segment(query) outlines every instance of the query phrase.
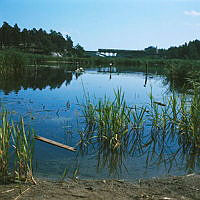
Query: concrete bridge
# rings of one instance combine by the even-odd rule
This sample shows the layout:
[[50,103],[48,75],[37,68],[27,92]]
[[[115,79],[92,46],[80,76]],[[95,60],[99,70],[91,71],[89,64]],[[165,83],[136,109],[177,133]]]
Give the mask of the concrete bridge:
[[97,55],[105,57],[110,57],[117,56],[118,51],[114,49],[98,49]]
[[134,58],[138,58],[148,56],[153,56],[158,55],[157,48],[150,47],[143,50],[130,50],[114,49],[98,49],[98,51],[88,51],[86,52],[89,56],[93,56],[110,57],[117,57]]
[[98,49],[98,50],[97,54],[106,56],[110,56],[125,57],[138,57],[145,56],[145,51],[143,50],[129,50],[113,49]]

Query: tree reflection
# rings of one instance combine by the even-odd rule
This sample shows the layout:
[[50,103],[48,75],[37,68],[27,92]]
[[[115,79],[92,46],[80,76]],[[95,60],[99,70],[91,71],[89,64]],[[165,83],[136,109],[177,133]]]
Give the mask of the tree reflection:
[[42,67],[27,67],[17,71],[18,72],[10,70],[0,74],[0,90],[3,90],[5,94],[9,94],[10,92],[14,92],[18,93],[22,88],[26,90],[30,88],[34,90],[38,89],[42,90],[46,88],[46,87],[50,87],[50,89],[60,88],[62,84],[66,81],[66,85],[69,85],[71,81],[73,76],[72,72],[67,72],[62,68]]

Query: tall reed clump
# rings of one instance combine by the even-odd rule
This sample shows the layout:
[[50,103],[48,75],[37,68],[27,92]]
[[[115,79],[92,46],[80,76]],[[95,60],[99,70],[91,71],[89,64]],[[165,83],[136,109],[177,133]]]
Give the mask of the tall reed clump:
[[19,179],[20,180],[27,180],[32,178],[32,174],[33,168],[32,166],[34,149],[34,136],[33,138],[34,133],[33,130],[25,130],[25,126],[24,123],[23,118],[21,118],[20,123],[16,125],[15,126],[13,122],[12,130],[13,146],[15,150],[15,169],[14,174],[15,172],[15,178]]
[[[156,155],[159,159],[159,163],[162,159],[162,161],[173,162],[179,154],[186,161],[188,170],[193,169],[197,163],[200,152],[200,91],[198,87],[194,85],[190,95],[183,94],[178,96],[173,93],[171,96],[164,99],[164,103],[156,102],[151,94],[151,103],[148,109],[149,111],[147,117],[149,123],[151,127],[151,131],[148,137],[147,143],[149,155],[148,157],[149,161]],[[177,152],[173,152],[173,155],[168,155],[170,143],[178,144]]]
[[[84,133],[80,133],[80,140],[79,144],[80,148],[84,147],[83,143],[86,145],[93,144],[93,146],[98,148],[97,149],[98,164],[97,168],[100,169],[106,166],[108,167],[110,173],[116,172],[116,168],[120,169],[123,163],[123,159],[126,152],[134,151],[134,145],[138,145],[135,142],[131,141],[132,139],[137,140],[139,137],[136,136],[143,127],[144,120],[145,108],[140,108],[136,106],[133,108],[128,106],[125,100],[124,93],[119,89],[116,91],[114,91],[114,98],[115,99],[111,100],[105,96],[103,99],[100,99],[93,104],[91,100],[88,96],[84,105],[82,105],[83,109],[82,110],[84,122],[86,124]],[[129,148],[131,142],[133,146]]]
[[122,142],[126,142],[125,138],[128,132],[129,119],[130,113],[130,109],[127,109],[127,107],[126,103],[124,99],[124,95],[119,89],[115,94],[115,98],[113,102],[110,101],[105,97],[103,101],[101,100],[100,99],[96,107],[97,130],[97,134],[98,138],[104,145],[109,146],[109,148],[113,150],[118,148],[122,143]]
[[[7,111],[2,111],[1,115],[0,134],[0,181],[3,181],[5,183],[9,181],[14,180],[25,181],[32,180],[32,175],[33,167],[32,167],[34,147],[34,132],[29,130],[26,130],[25,127],[23,119],[21,119],[19,123],[15,123],[12,121],[8,120],[8,115]],[[15,160],[13,166],[13,160],[12,162],[13,156]],[[13,152],[13,148],[14,146],[14,150]],[[14,156],[12,155],[14,152]]]
[[194,145],[199,148],[200,148],[200,90],[198,87],[194,87],[193,94],[187,98],[185,95],[181,100],[181,104],[180,109],[181,116],[179,120],[179,124],[180,134],[185,135],[190,138],[190,142],[193,143],[194,141]]
[[92,136],[96,135],[95,136],[95,140],[96,139],[102,143],[108,142],[107,143],[110,149],[117,149],[118,146],[120,146],[122,137],[126,135],[128,132],[128,126],[130,122],[129,118],[131,109],[128,108],[124,99],[124,94],[120,91],[122,90],[117,90],[119,91],[115,92],[115,97],[113,101],[110,101],[106,96],[102,99],[99,99],[97,103],[92,103],[91,99],[87,98],[82,110],[83,115],[85,124],[86,124],[86,132]]
[[10,125],[7,120],[7,113],[6,111],[2,113],[1,119],[0,136],[0,177],[2,177],[2,179],[5,183],[7,177],[8,177],[9,159],[10,140],[11,134],[11,129]]
[[84,147],[92,143],[97,153],[98,163],[97,168],[107,167],[111,173],[117,168],[119,169],[122,165],[126,153],[130,154],[143,155],[144,152],[147,152],[147,165],[150,161],[153,162],[156,158],[158,163],[170,164],[170,168],[174,160],[181,155],[187,163],[189,167],[187,168],[193,168],[197,163],[197,158],[200,154],[200,94],[199,87],[194,86],[191,95],[176,95],[174,91],[171,96],[167,96],[163,97],[163,102],[159,102],[155,100],[152,94],[150,96],[150,104],[142,107],[134,106],[130,107],[127,103],[121,90],[116,91],[115,94],[114,100],[110,100],[106,97],[93,103],[89,97],[83,107],[83,118],[86,125],[84,130],[80,136],[80,147],[84,142]]

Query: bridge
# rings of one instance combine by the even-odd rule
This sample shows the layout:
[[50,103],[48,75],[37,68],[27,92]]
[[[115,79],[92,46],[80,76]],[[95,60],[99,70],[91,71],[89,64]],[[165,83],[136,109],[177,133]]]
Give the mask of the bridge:
[[114,49],[98,49],[98,53],[105,56],[110,56],[125,57],[141,57],[146,55],[144,54],[146,54],[144,50],[130,50]]
[[148,56],[154,56],[158,55],[158,53],[157,48],[154,48],[150,47],[143,50],[130,50],[114,49],[98,49],[98,51],[86,51],[86,54],[89,56],[93,56],[110,57],[117,57],[134,58],[138,58]]

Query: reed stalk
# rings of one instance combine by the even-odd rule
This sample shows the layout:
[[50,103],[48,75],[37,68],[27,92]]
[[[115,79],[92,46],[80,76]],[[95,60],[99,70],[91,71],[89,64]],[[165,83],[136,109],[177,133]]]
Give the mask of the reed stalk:
[[32,167],[34,148],[34,134],[33,130],[25,130],[25,127],[24,122],[22,117],[19,123],[20,124],[14,125],[14,122],[12,126],[13,130],[13,145],[15,149],[15,171],[14,171],[16,179],[21,180],[27,180],[32,178],[33,165]]
[[[111,100],[105,96],[103,99],[99,99],[96,103],[92,103],[91,99],[88,97],[86,100],[84,105],[82,105],[83,110],[82,111],[85,124],[85,133],[81,132],[79,146],[82,150],[87,148],[83,145],[83,141],[86,146],[91,144],[97,148],[97,152],[98,162],[97,169],[99,170],[105,167],[108,167],[110,173],[113,173],[117,171],[117,169],[120,170],[124,159],[125,153],[129,151],[129,145],[130,143],[135,144],[132,140],[139,132],[136,132],[143,128],[144,116],[146,111],[144,107],[140,108],[136,106],[134,108],[127,105],[124,94],[119,88],[117,91],[114,91],[114,98],[115,99]],[[130,148],[131,152],[135,148]],[[135,137],[136,141],[139,137]]]
[[0,177],[2,178],[3,182],[6,182],[7,177],[8,179],[9,171],[9,158],[10,160],[9,152],[10,146],[11,128],[9,123],[8,122],[7,117],[7,113],[5,110],[2,114],[1,119],[0,136]]
[[[14,123],[14,122],[10,120],[9,122],[8,117],[8,112],[4,110],[1,113],[0,137],[0,180],[4,182],[5,183],[8,181],[18,180],[23,181],[33,180],[32,178],[32,174],[33,168],[32,166],[34,149],[34,132],[26,129],[25,128],[24,122],[22,118],[21,119],[19,123]],[[14,167],[13,165],[12,158],[14,157],[15,161],[14,162]],[[15,155],[11,157],[11,153],[15,153],[13,154]],[[13,146],[14,148],[14,152],[13,151]]]
[[[141,155],[148,151],[147,163],[154,160],[157,157],[156,163],[163,163],[167,166],[169,164],[171,169],[173,161],[175,161],[177,156],[181,154],[186,156],[185,159],[189,162],[187,166],[194,167],[197,160],[194,159],[194,155],[200,155],[200,96],[199,87],[194,86],[192,95],[181,95],[177,96],[174,91],[171,96],[167,96],[163,97],[163,102],[156,102],[151,92],[150,97],[150,104],[142,107],[136,105],[131,107],[125,102],[124,93],[120,90],[115,91],[115,100],[111,101],[106,97],[98,100],[97,103],[92,103],[89,98],[83,107],[84,119],[86,126],[85,132],[81,134],[81,139],[85,145],[96,144],[98,161],[98,168],[102,168],[107,167],[111,173],[117,168],[119,169],[123,162],[126,153]],[[171,144],[178,144],[177,152],[174,152],[174,148],[169,146]],[[169,154],[170,151],[174,153]]]

